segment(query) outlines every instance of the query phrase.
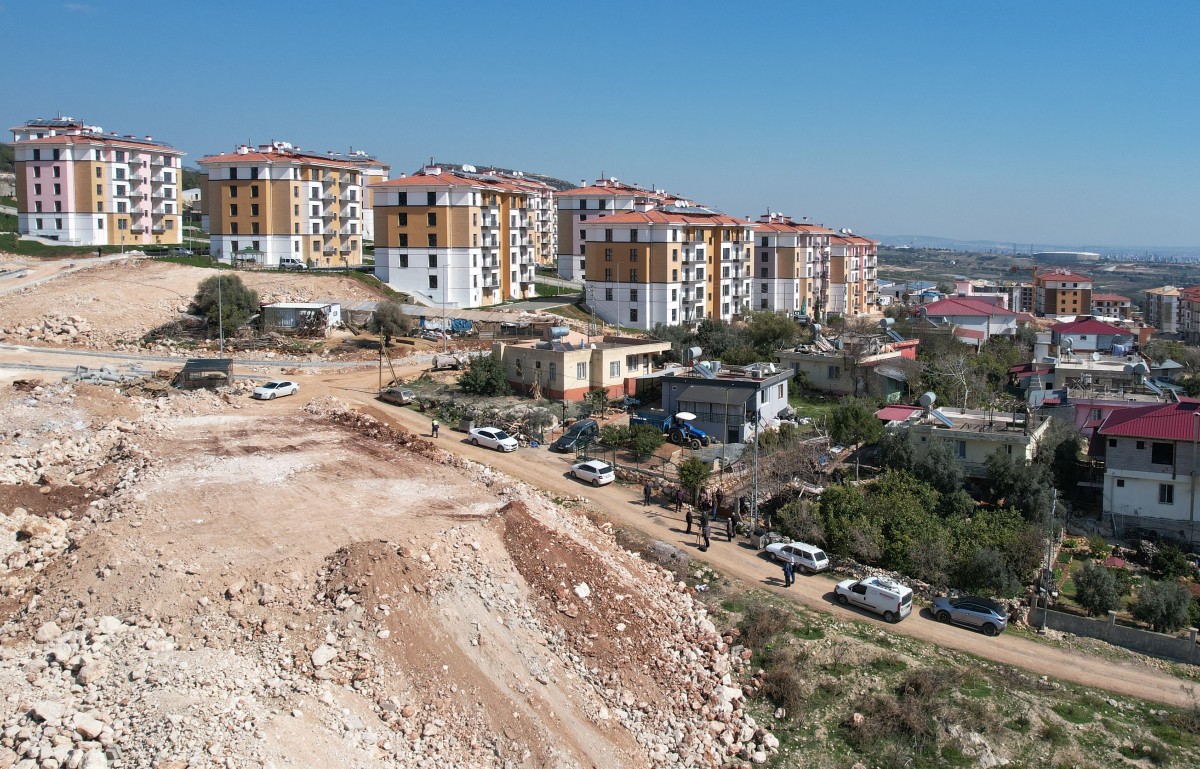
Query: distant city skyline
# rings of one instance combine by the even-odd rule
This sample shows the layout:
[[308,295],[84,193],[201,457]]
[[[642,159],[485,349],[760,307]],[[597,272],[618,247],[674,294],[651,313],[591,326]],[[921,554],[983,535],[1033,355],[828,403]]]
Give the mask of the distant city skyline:
[[755,218],[769,209],[858,232],[918,232],[951,239],[1091,245],[1111,248],[1200,247],[1194,209],[1200,197],[1200,144],[1195,140],[1200,54],[1191,38],[1200,18],[1199,5],[1098,2],[922,3],[764,3],[737,10],[725,3],[643,4],[634,16],[599,7],[533,2],[505,6],[468,2],[453,6],[365,1],[343,9],[304,0],[282,3],[26,2],[0,0],[0,22],[9,32],[10,83],[0,109],[7,126],[64,113],[124,134],[153,135],[188,153],[184,163],[243,144],[284,140],[313,151],[365,149],[393,165],[393,174],[413,172],[430,158],[494,164],[579,182],[604,175],[683,194],[735,216]]

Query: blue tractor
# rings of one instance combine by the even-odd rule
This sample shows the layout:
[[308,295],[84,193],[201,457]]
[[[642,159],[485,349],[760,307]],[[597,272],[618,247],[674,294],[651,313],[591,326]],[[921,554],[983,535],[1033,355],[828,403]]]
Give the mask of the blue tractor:
[[688,412],[682,412],[672,415],[662,410],[656,409],[639,411],[630,418],[630,427],[641,424],[650,425],[660,430],[674,444],[697,449],[703,446],[709,446],[713,440],[703,431],[690,424],[691,421],[697,419],[696,415]]

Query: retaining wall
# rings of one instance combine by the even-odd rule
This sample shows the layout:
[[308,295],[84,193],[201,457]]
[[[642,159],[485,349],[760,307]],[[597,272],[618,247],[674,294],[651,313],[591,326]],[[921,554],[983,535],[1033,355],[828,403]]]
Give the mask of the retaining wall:
[[1076,635],[1100,639],[1110,644],[1160,658],[1192,664],[1200,664],[1200,648],[1197,644],[1198,629],[1192,627],[1188,637],[1183,638],[1117,625],[1115,612],[1109,612],[1107,620],[1083,617],[1035,607],[1030,609],[1029,624],[1041,628],[1045,617],[1045,625],[1052,629]]

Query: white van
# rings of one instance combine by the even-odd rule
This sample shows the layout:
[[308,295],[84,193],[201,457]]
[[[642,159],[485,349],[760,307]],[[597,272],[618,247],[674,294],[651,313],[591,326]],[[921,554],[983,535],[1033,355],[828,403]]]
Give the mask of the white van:
[[843,605],[851,605],[881,614],[887,622],[892,623],[900,621],[911,613],[913,592],[909,587],[881,576],[874,576],[859,580],[844,580],[835,587],[836,600]]
[[821,548],[801,542],[793,542],[791,543],[773,543],[768,545],[766,550],[773,558],[781,563],[790,561],[794,568],[811,573],[826,571],[830,568],[830,562],[827,556]]
[[308,268],[304,261],[296,257],[285,256],[280,259],[280,269],[298,269],[302,270]]

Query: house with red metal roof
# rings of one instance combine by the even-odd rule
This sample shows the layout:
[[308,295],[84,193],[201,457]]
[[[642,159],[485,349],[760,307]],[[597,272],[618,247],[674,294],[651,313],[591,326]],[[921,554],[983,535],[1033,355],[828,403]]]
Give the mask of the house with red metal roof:
[[1015,335],[1017,328],[1017,314],[986,300],[967,297],[948,297],[941,300],[914,308],[914,314],[918,315],[934,326],[952,326],[954,336],[965,343],[978,347],[995,335]]
[[1194,543],[1200,542],[1200,528],[1196,525],[1200,510],[1200,399],[1182,399],[1177,402],[1114,411],[1107,416],[1097,431],[1102,440],[1099,450],[1103,452],[1105,463],[1103,511],[1106,522],[1111,522],[1118,536],[1129,527],[1146,528],[1183,541]]
[[[1132,333],[1116,326],[1093,319],[1087,319],[1057,324],[1051,327],[1051,343],[1061,354],[1065,349],[1077,354],[1097,352],[1108,353],[1112,352],[1114,344],[1133,341]],[[1117,354],[1125,354],[1126,351],[1119,350]]]

